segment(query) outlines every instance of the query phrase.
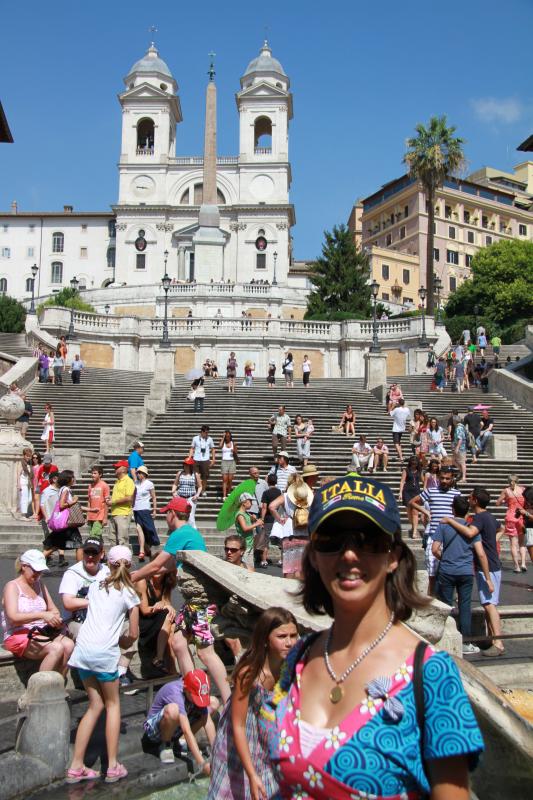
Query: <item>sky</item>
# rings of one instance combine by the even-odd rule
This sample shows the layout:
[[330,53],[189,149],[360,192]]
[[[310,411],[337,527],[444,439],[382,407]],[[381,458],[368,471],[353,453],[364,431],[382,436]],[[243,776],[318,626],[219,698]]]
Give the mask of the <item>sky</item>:
[[124,90],[123,77],[148,48],[154,25],[156,46],[177,80],[184,119],[177,131],[177,155],[201,155],[203,144],[203,120],[209,51],[216,51],[219,155],[238,155],[238,118],[234,96],[247,63],[258,54],[265,35],[291,80],[295,114],[289,129],[289,152],[293,177],[290,198],[295,207],[294,252],[297,259],[313,259],[320,253],[324,231],[348,220],[353,203],[404,172],[405,142],[418,122],[427,122],[431,116],[444,114],[466,141],[467,174],[487,164],[507,170],[525,158],[515,147],[533,132],[533,85],[531,79],[531,32],[533,28],[533,0],[380,0],[364,3],[359,0],[273,0],[263,6],[241,0],[149,3],[136,0],[55,0],[12,3],[1,2],[0,97],[16,143],[0,145],[0,210],[8,210],[13,199],[25,211],[61,210],[65,203],[80,211],[107,210],[117,200],[121,118],[117,94]]

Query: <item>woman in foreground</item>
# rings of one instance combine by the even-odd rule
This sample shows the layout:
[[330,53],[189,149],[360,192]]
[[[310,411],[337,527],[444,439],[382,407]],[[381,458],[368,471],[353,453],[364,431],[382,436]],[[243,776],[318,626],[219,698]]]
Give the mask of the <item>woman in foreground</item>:
[[[418,638],[400,623],[409,618],[412,609],[422,608],[427,602],[415,589],[416,564],[412,553],[401,540],[399,511],[389,488],[375,481],[351,477],[323,485],[316,493],[309,520],[311,539],[304,560],[304,577],[301,595],[307,612],[331,614],[334,623],[327,631],[309,636],[291,652],[274,693],[274,726],[271,730],[272,757],[279,767],[280,797],[302,800],[347,800],[364,797],[416,800],[428,796],[433,800],[469,800],[468,772],[476,763],[484,744],[454,662],[447,653],[434,651],[429,645],[418,649]],[[422,688],[423,703],[415,703],[415,686]]]
[[264,727],[259,724],[259,712],[264,702],[272,696],[272,691],[279,677],[281,665],[298,638],[296,621],[290,612],[282,608],[272,607],[263,612],[255,626],[251,646],[244,652],[233,673],[233,693],[222,713],[213,749],[211,768],[211,781],[207,800],[267,800],[277,795],[277,783],[268,754],[267,738]]

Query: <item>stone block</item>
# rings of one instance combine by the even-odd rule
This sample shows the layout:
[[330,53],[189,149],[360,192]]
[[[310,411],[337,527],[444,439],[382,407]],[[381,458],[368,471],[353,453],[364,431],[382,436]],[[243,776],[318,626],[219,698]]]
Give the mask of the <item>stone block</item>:
[[365,389],[371,390],[378,386],[387,384],[387,356],[384,352],[372,353],[369,352],[364,355],[365,373]]
[[513,434],[504,434],[496,433],[489,441],[485,451],[488,457],[495,460],[506,461],[518,461],[517,442],[517,436]]
[[157,397],[158,396],[149,395],[144,397],[144,406],[146,411],[154,415],[161,414],[165,413],[166,409],[166,401],[165,397],[161,396]]
[[154,396],[163,395],[167,401],[170,401],[171,393],[172,390],[170,385],[163,381],[159,381],[156,377],[150,381],[150,394]]
[[155,359],[155,365],[154,376],[157,381],[161,382],[165,382],[174,387],[174,376],[175,348],[171,347],[168,348],[154,347]]
[[[417,348],[414,350],[414,354],[411,351],[411,358],[414,355],[414,374],[424,374],[431,375],[433,372],[433,368],[429,368],[426,366],[428,357],[429,349],[427,348]],[[413,361],[410,362],[413,364]]]
[[73,471],[78,478],[89,470],[93,464],[97,463],[99,459],[99,452],[95,450],[87,450],[76,448],[60,448],[54,447],[54,461],[60,470],[68,469]]
[[151,416],[147,410],[147,409],[141,406],[125,406],[123,409],[123,427],[127,434],[139,437],[143,435],[147,429]]
[[[29,679],[26,691],[19,702],[19,708],[26,713],[26,717],[17,736],[16,751],[19,755],[35,758],[47,765],[52,778],[63,778],[68,761],[70,736],[70,711],[67,703],[63,678],[58,672],[42,671],[34,674]],[[42,734],[47,732],[51,735]]]
[[102,427],[100,430],[100,455],[114,455],[126,452],[126,435],[125,430],[121,427],[113,426],[115,427]]

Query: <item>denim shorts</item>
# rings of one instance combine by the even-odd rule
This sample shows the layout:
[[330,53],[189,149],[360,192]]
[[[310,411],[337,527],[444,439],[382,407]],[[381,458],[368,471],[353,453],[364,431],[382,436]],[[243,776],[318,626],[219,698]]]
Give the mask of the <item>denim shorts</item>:
[[477,571],[476,576],[480,602],[482,605],[491,604],[495,606],[499,605],[499,600],[501,581],[501,570],[496,572],[490,572],[490,577],[494,587],[494,592],[491,594],[489,590],[483,574],[481,571]]

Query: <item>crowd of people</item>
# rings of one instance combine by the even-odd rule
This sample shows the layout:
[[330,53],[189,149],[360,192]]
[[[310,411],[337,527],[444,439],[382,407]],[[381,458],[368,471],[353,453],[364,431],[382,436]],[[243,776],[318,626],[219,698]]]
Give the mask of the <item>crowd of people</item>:
[[[463,496],[468,451],[474,461],[485,452],[496,422],[487,409],[452,410],[446,426],[417,408],[411,414],[399,385],[391,385],[386,402],[392,425],[393,448],[358,431],[356,414],[349,404],[335,429],[356,440],[344,476],[323,476],[310,460],[314,421],[299,414],[292,421],[283,405],[268,420],[274,464],[263,477],[255,464],[248,471],[256,489],[239,494],[231,531],[224,538],[224,560],[233,568],[251,571],[268,567],[273,546],[279,548],[283,578],[291,580],[307,613],[331,615],[333,623],[326,631],[301,638],[295,617],[276,605],[262,612],[249,637],[223,637],[232,666],[222,660],[213,623],[219,610],[209,597],[206,603],[175,602],[181,576],[180,552],[208,550],[196,522],[197,503],[210,492],[210,471],[220,453],[222,501],[232,494],[240,450],[229,428],[214,440],[205,424],[194,437],[170,488],[154,487],[141,440],[116,464],[114,485],[105,482],[100,464],[93,467],[85,505],[75,493],[75,474],[53,464],[54,414],[49,404],[43,426],[44,456],[25,448],[17,472],[20,514],[32,515],[43,527],[43,550],[29,549],[16,561],[16,576],[2,591],[4,647],[17,657],[38,661],[40,670],[74,671],[85,687],[89,704],[78,726],[67,783],[97,780],[101,774],[84,763],[88,745],[102,711],[106,710],[107,782],[114,783],[128,776],[118,757],[121,718],[120,689],[132,686],[131,661],[137,650],[163,680],[144,722],[144,735],[163,763],[171,763],[186,746],[198,774],[209,777],[209,800],[263,800],[280,797],[348,800],[355,795],[467,800],[468,776],[484,746],[453,659],[423,644],[402,623],[429,602],[417,589],[415,557],[402,538],[399,501],[405,506],[413,538],[423,537],[429,594],[457,608],[464,656],[480,652],[471,641],[472,593],[475,580],[492,643],[482,654],[499,657],[505,650],[498,610],[502,571],[499,540],[508,535],[515,572],[527,571],[527,554],[533,561],[533,492],[513,474],[495,504],[507,506],[503,524],[488,509],[491,494],[479,486]],[[57,551],[63,574],[56,600],[42,581]],[[397,499],[376,473],[388,472],[394,459],[402,471]],[[169,536],[161,549],[155,515],[164,515]],[[282,370],[288,387],[293,384],[294,361],[288,352]],[[131,520],[135,525],[139,550],[135,567],[129,534]],[[298,463],[292,465],[287,446],[295,437]],[[235,381],[237,365],[228,358],[228,381]],[[210,757],[196,737],[203,731],[210,747]],[[110,530],[113,544],[106,553],[103,531]],[[158,510],[157,494],[171,495]],[[73,565],[64,558],[67,550],[76,551]]]
[[80,384],[81,376],[85,366],[78,353],[75,355],[69,366],[67,366],[68,345],[65,336],[61,336],[55,350],[46,351],[42,346],[38,346],[34,351],[33,356],[38,359],[37,376],[39,383],[50,383],[54,385],[62,385],[64,376],[68,369],[73,384]]

